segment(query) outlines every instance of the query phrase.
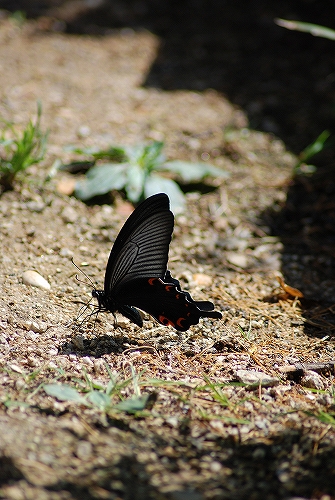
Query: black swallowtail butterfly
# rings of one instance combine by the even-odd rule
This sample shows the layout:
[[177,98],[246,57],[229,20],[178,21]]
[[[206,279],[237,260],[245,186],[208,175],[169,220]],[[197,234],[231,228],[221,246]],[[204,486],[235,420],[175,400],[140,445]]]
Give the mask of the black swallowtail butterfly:
[[200,317],[207,317],[215,319],[222,319],[221,313],[213,310],[213,304],[208,301],[194,301],[189,293],[181,290],[179,281],[173,278],[167,269],[168,253],[174,225],[174,217],[169,207],[169,198],[164,192],[151,196],[139,205],[129,217],[120,231],[111,250],[107,265],[103,290],[92,290],[92,296],[98,300],[98,311],[108,311],[113,313],[117,311],[139,326],[143,326],[142,318],[136,307],[150,314],[160,323],[166,326],[170,325],[180,331],[187,331],[191,325],[198,324]]

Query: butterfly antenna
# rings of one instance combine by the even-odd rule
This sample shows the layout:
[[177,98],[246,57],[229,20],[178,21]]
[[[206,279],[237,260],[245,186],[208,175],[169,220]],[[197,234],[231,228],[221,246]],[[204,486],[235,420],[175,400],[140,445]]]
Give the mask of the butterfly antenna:
[[92,286],[95,291],[96,289],[96,288],[95,284],[89,276],[74,262],[73,258],[71,258],[71,261],[72,263],[79,272],[85,277],[87,281],[80,280],[78,277],[78,275],[76,275],[76,280],[81,283],[85,284],[89,284],[88,283]]
[[[77,316],[77,320],[84,315],[88,308],[89,309],[91,305],[93,299],[91,298],[88,303],[82,305],[82,306],[79,311]],[[94,310],[91,312],[90,312],[88,316],[93,315],[95,311],[95,307]]]
[[84,304],[80,310],[79,313],[75,319],[76,326],[75,331],[78,331],[84,323],[88,322],[92,316],[96,315],[95,316],[93,327],[93,331],[94,331],[99,311],[99,308],[95,307],[94,308],[94,309],[82,318],[82,317],[90,306],[91,304],[91,299],[88,304]]

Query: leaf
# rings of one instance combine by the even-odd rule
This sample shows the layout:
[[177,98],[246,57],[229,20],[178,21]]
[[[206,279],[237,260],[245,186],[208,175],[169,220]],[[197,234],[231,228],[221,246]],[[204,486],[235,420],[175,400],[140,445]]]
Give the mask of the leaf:
[[116,379],[112,379],[114,380],[109,380],[105,389],[106,390],[106,394],[110,396],[113,392],[116,386]]
[[46,384],[43,388],[47,394],[56,398],[62,401],[69,401],[87,405],[87,400],[75,389],[66,384]]
[[164,144],[163,142],[155,141],[145,147],[143,158],[143,166],[147,172],[151,172],[151,171],[156,169],[165,162],[165,157],[162,151]]
[[326,38],[331,40],[335,40],[335,30],[322,26],[310,23],[295,21],[286,20],[278,18],[275,21],[278,25],[287,29],[310,33],[311,35]]
[[335,415],[333,414],[328,413],[324,411],[320,411],[320,412],[315,414],[312,412],[305,411],[304,413],[308,415],[316,418],[321,422],[325,423],[326,424],[335,425]]
[[325,143],[329,137],[330,136],[330,132],[326,130],[324,130],[316,139],[313,143],[306,147],[299,156],[300,160],[305,162],[325,148]]
[[3,401],[4,406],[8,408],[17,408],[15,407],[29,408],[30,406],[30,404],[25,402],[14,400],[7,399],[4,403]]
[[126,174],[127,164],[105,164],[93,167],[88,172],[85,180],[81,181],[76,184],[75,193],[76,197],[84,201],[89,199],[95,196],[105,194],[114,189],[117,190],[123,189],[126,183]]
[[122,401],[116,405],[115,406],[114,408],[118,410],[127,412],[128,413],[135,413],[139,411],[143,411],[147,406],[148,402],[151,401],[151,396],[150,394],[146,394],[139,397],[135,397]]
[[179,175],[183,181],[187,183],[200,181],[209,176],[223,178],[227,178],[229,175],[229,173],[213,165],[204,162],[200,162],[196,163],[195,163],[176,160],[172,161],[167,161],[156,169],[173,172]]
[[313,173],[317,170],[315,166],[306,164],[307,161],[315,155],[317,154],[327,147],[326,142],[330,135],[330,131],[324,130],[318,137],[299,154],[299,159],[297,163],[294,168],[294,173],[298,175],[300,174],[305,175]]
[[157,168],[161,164],[165,162],[165,156],[161,153],[164,146],[164,142],[154,141],[150,143],[145,145],[141,144],[133,146],[129,146],[125,148],[125,153],[129,162],[134,164],[136,163],[142,167],[147,174],[152,170]]
[[129,146],[125,146],[125,155],[129,163],[138,163],[140,162],[143,155],[144,145],[140,144],[136,144],[136,145]]
[[109,397],[106,393],[99,391],[91,391],[88,395],[88,399],[92,404],[93,405],[101,409],[105,409],[109,407],[111,402]]
[[65,150],[73,153],[85,155],[89,155],[95,158],[95,160],[102,159],[108,159],[113,161],[120,162],[125,161],[126,151],[124,147],[120,146],[112,146],[106,150],[102,150],[96,147],[92,147],[82,148],[74,146],[65,147]]
[[145,173],[143,169],[140,165],[135,163],[128,166],[127,173],[127,179],[126,183],[125,188],[127,194],[127,198],[134,203],[138,202],[141,197],[143,193],[143,189],[145,177]]
[[156,174],[152,174],[145,180],[144,192],[145,198],[157,193],[164,192],[169,196],[172,210],[175,214],[183,212],[186,206],[184,194],[183,193],[176,182],[170,179],[160,176]]

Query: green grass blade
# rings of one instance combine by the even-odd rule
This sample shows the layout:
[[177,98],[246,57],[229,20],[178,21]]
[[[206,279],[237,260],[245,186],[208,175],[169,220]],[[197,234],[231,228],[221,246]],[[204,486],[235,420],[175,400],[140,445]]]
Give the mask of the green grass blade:
[[326,38],[331,40],[335,40],[335,30],[319,25],[314,24],[305,22],[294,21],[290,20],[285,20],[279,18],[275,20],[276,24],[287,29],[292,30],[309,33],[314,36]]

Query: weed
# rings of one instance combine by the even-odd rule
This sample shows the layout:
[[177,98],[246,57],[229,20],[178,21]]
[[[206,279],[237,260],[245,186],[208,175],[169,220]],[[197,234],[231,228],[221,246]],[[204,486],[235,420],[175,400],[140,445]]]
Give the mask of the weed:
[[[228,173],[219,168],[204,162],[193,163],[184,161],[167,161],[163,153],[164,142],[154,141],[146,145],[109,147],[107,150],[71,148],[74,153],[91,156],[94,166],[89,169],[84,180],[77,183],[75,191],[75,195],[81,200],[86,201],[98,195],[103,195],[113,190],[124,190],[128,199],[135,203],[158,192],[165,192],[169,195],[173,209],[180,212],[185,206],[184,196],[176,181],[171,176],[185,183],[200,182],[208,176],[226,178]],[[65,169],[71,170],[71,166],[64,166]]]
[[35,125],[31,119],[21,135],[11,122],[5,122],[0,134],[0,188],[4,191],[13,189],[13,184],[15,179],[18,174],[26,171],[31,165],[39,163],[44,157],[46,147],[47,135],[40,130],[41,104],[38,102],[37,116]]
[[[160,379],[142,379],[143,372],[137,373],[131,365],[131,374],[129,378],[123,380],[119,378],[117,374],[111,372],[107,364],[106,365],[110,379],[106,385],[95,382],[84,372],[84,379],[77,380],[76,388],[69,385],[60,383],[44,384],[43,389],[48,395],[56,398],[61,401],[70,402],[99,410],[108,414],[123,412],[137,416],[149,416],[148,410],[151,410],[157,398],[157,389],[164,389],[186,407],[193,410],[200,418],[208,421],[213,420],[222,420],[237,424],[250,424],[248,420],[235,414],[238,404],[232,403],[222,389],[230,384],[213,382],[207,377],[203,375],[204,383],[194,387],[183,381],[168,381]],[[124,391],[131,383],[133,387],[133,393],[131,397],[124,398]],[[209,404],[213,405],[214,412],[208,412],[207,408]],[[227,410],[228,414],[221,414],[217,407]],[[142,392],[143,387],[148,387],[147,393]],[[160,416],[156,411],[155,416]]]
[[[131,366],[131,377],[124,380],[119,380],[117,375],[111,372],[108,366],[106,365],[110,379],[106,385],[101,384],[94,381],[90,378],[84,369],[84,385],[82,380],[78,382],[82,387],[77,389],[67,384],[55,383],[43,385],[44,390],[47,394],[60,400],[84,405],[84,406],[96,408],[107,413],[112,410],[135,414],[144,410],[151,404],[152,399],[152,394],[148,394],[142,395],[139,388],[139,378],[142,374],[136,374],[135,370]],[[132,381],[135,395],[127,399],[123,399],[122,392]],[[120,400],[117,404],[112,401],[116,396]]]
[[314,142],[309,145],[299,154],[298,161],[294,168],[294,174],[298,175],[300,174],[305,175],[314,173],[316,170],[316,166],[312,165],[306,163],[314,156],[323,150],[326,146],[326,142],[330,135],[330,134],[326,129],[318,136]]

